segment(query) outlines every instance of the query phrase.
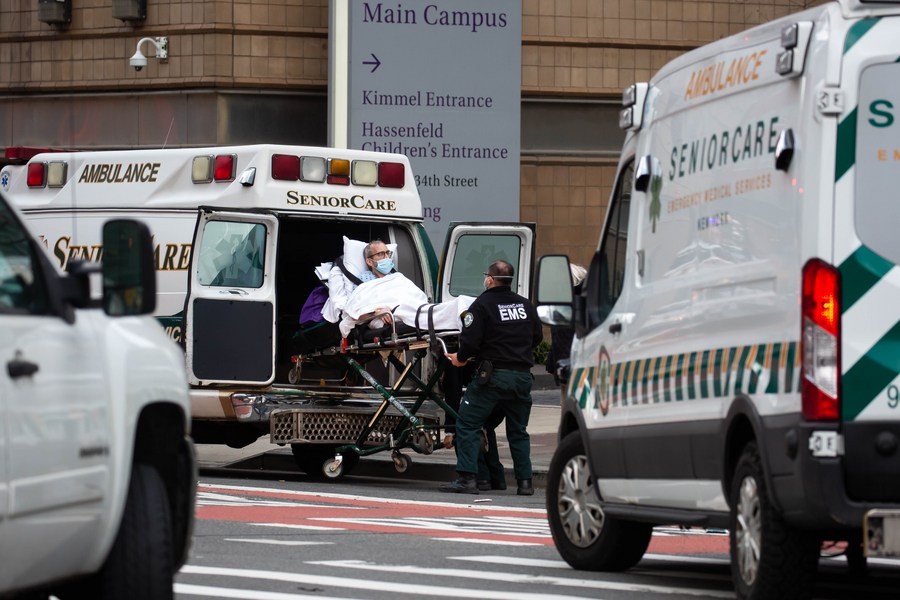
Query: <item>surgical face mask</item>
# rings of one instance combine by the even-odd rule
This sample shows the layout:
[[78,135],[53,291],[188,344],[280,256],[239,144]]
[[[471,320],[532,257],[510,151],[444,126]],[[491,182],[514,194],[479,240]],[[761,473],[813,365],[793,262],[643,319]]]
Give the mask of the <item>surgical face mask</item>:
[[394,266],[393,260],[390,258],[385,258],[377,261],[376,266],[377,271],[383,274],[389,274],[393,270]]

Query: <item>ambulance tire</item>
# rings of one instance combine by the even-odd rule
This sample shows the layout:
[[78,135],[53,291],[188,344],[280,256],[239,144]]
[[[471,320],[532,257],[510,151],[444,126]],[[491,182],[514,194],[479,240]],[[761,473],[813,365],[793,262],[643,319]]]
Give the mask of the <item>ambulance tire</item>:
[[354,452],[346,452],[342,454],[341,473],[337,476],[330,476],[326,473],[334,459],[337,446],[333,445],[305,444],[292,444],[291,447],[295,462],[299,468],[311,478],[316,480],[327,479],[337,480],[348,474],[359,463],[359,455]]
[[737,597],[744,600],[801,599],[810,597],[813,591],[819,555],[819,540],[815,535],[795,529],[786,524],[769,499],[761,458],[756,442],[750,442],[744,448],[735,470],[730,495],[729,531],[731,551],[731,569]]
[[580,432],[574,431],[565,436],[560,443],[549,465],[546,495],[546,509],[552,537],[561,557],[575,569],[594,571],[621,571],[629,569],[641,560],[650,542],[653,525],[609,517],[603,513],[583,447]]

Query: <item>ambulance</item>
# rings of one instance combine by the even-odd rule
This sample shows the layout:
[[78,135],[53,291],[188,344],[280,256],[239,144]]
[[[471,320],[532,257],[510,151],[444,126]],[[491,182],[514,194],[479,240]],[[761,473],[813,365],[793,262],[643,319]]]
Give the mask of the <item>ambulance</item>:
[[608,211],[585,283],[577,295],[571,290],[566,256],[544,256],[538,269],[536,299],[544,322],[576,328],[557,449],[548,474],[547,507],[552,534],[562,558],[578,569],[625,570],[641,561],[656,524],[728,529],[733,583],[740,599],[805,598],[812,593],[822,542],[837,542],[852,571],[863,571],[868,557],[900,555],[900,205],[895,196],[900,185],[900,6],[898,2],[839,0],[785,17],[691,51],[664,66],[650,81],[626,89],[619,124],[628,130]]
[[[320,281],[315,267],[342,256],[350,247],[364,265],[359,243],[379,239],[395,248],[395,268],[415,283],[433,303],[481,293],[484,269],[496,257],[515,264],[519,293],[528,293],[533,262],[534,224],[508,223],[453,223],[448,228],[441,270],[423,224],[423,208],[409,160],[403,155],[329,148],[281,145],[251,145],[226,147],[39,153],[22,165],[7,167],[0,174],[0,185],[21,210],[49,253],[63,268],[75,258],[93,260],[101,258],[100,223],[111,217],[126,215],[146,222],[153,234],[158,286],[156,316],[184,348],[191,393],[193,434],[196,443],[220,443],[242,448],[268,433],[273,444],[290,444],[300,467],[313,475],[334,458],[334,448],[356,440],[348,434],[368,422],[383,399],[368,386],[348,381],[329,369],[295,371],[293,338],[298,333],[301,308]],[[425,377],[437,367],[433,355],[419,365]],[[387,368],[380,383],[391,386],[399,374]],[[271,416],[280,410],[290,425],[274,424]]]

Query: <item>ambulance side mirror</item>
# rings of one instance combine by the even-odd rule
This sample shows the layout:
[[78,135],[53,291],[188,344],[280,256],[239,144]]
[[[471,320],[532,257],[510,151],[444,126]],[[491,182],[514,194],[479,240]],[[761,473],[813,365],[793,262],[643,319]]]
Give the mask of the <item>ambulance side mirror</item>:
[[564,255],[547,255],[541,257],[538,264],[535,299],[539,317],[544,324],[554,326],[571,326],[573,322],[573,286],[568,257]]
[[634,188],[636,191],[646,193],[650,188],[652,177],[661,175],[661,167],[657,159],[650,155],[645,155],[640,160],[635,171]]
[[155,310],[156,292],[156,277],[153,259],[152,238],[148,227],[143,223],[133,220],[122,219],[109,221],[103,225],[103,250],[102,273],[103,286],[102,305],[105,313],[111,316],[122,316],[148,314]]
[[792,160],[795,147],[794,135],[791,128],[781,130],[776,144],[775,155],[775,165],[777,170],[783,171],[787,171]]

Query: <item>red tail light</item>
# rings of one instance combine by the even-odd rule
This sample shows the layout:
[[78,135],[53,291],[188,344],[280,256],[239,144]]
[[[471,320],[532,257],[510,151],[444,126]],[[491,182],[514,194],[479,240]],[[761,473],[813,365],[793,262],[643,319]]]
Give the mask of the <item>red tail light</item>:
[[405,185],[405,166],[401,163],[391,163],[385,162],[378,165],[378,180],[380,186],[391,188],[403,188]]
[[272,154],[272,179],[294,181],[299,180],[300,174],[300,156],[277,154]]
[[46,183],[46,171],[47,173],[46,163],[40,162],[34,162],[27,165],[27,183],[28,187],[45,187]]
[[215,157],[214,170],[214,177],[215,181],[230,181],[234,179],[235,173],[235,155],[218,155]]
[[840,413],[839,391],[840,387],[840,328],[839,273],[835,268],[820,260],[814,258],[805,265],[803,271],[801,352],[802,356],[802,380],[801,389],[803,418],[818,421],[839,419]]

